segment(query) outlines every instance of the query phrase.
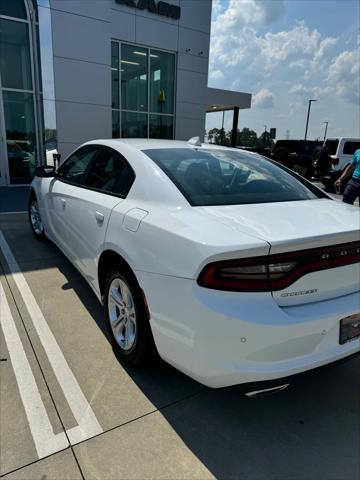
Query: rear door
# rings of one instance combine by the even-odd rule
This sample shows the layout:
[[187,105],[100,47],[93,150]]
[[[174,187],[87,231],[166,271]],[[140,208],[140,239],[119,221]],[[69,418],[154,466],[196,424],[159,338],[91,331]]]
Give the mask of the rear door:
[[109,148],[101,146],[90,166],[82,183],[72,191],[66,210],[66,220],[68,228],[68,244],[71,251],[71,259],[87,279],[94,289],[98,291],[97,272],[98,258],[101,253],[107,227],[111,212],[115,206],[124,201],[133,181],[135,176],[133,171],[125,159],[117,152]]

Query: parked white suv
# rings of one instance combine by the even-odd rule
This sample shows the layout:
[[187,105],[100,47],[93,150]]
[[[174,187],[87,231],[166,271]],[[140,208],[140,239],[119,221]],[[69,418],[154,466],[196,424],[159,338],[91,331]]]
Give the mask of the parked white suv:
[[320,179],[326,187],[332,187],[336,179],[339,178],[344,170],[351,161],[356,150],[360,148],[360,138],[347,138],[344,137],[340,138],[328,138],[323,145],[328,148],[330,161],[328,174]]

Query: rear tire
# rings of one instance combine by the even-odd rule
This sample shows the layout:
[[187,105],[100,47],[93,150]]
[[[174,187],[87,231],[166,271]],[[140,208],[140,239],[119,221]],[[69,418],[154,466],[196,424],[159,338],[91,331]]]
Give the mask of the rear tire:
[[143,365],[153,359],[156,350],[149,322],[147,310],[142,292],[132,272],[125,270],[121,265],[112,269],[107,276],[105,285],[104,306],[105,321],[114,351],[119,360],[125,364],[132,367]]
[[28,215],[31,228],[33,233],[35,237],[38,241],[46,241],[45,229],[43,223],[41,219],[39,208],[36,195],[33,192],[29,200],[28,209]]

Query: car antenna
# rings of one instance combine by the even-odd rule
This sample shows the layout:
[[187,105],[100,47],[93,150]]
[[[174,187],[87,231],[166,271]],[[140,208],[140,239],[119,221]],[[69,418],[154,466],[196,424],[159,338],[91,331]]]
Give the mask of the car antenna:
[[191,145],[197,146],[201,146],[202,144],[201,145],[200,137],[199,136],[195,136],[195,137],[190,138],[187,143]]

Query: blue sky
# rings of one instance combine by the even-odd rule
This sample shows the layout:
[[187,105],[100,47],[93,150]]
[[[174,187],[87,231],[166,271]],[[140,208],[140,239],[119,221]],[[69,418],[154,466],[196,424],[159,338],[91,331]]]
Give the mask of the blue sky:
[[[360,136],[360,113],[359,101],[360,91],[360,3],[352,0],[213,0],[209,77],[209,86],[253,93],[252,109],[240,111],[239,128],[249,127],[260,133],[264,131],[264,125],[277,128],[277,138],[303,138],[307,111],[308,99],[318,99],[312,106],[308,138],[322,137],[324,133],[324,120],[329,122],[328,136]],[[221,113],[207,114],[207,129],[221,126]],[[231,129],[232,112],[225,114],[225,127]]]

